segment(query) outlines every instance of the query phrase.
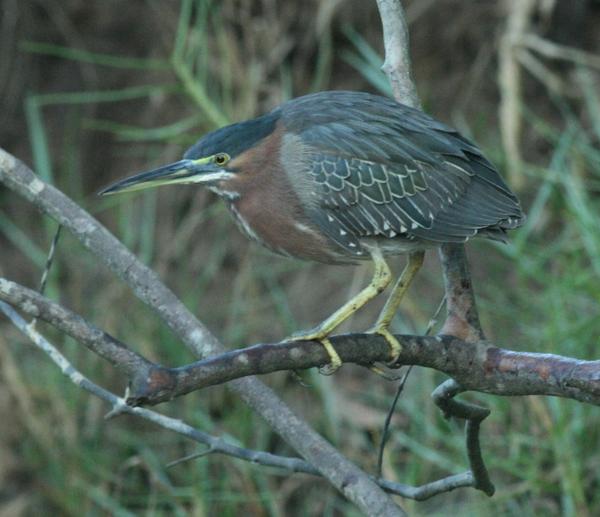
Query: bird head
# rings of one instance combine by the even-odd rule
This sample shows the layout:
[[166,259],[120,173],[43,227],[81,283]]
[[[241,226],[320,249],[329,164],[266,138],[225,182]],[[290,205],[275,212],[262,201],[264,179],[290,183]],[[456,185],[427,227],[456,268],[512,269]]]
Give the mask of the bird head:
[[186,151],[182,160],[131,176],[112,184],[100,191],[98,195],[108,195],[134,191],[166,185],[181,184],[198,184],[207,186],[219,193],[227,192],[223,187],[240,172],[235,165],[235,158],[251,148],[273,132],[279,115],[277,110],[266,115],[243,122],[223,127],[206,135]]

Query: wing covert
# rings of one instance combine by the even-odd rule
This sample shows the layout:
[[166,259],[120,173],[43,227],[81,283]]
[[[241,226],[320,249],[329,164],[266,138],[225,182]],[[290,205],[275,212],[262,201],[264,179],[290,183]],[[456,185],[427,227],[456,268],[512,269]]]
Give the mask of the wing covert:
[[442,242],[463,241],[483,228],[501,228],[511,220],[520,221],[523,216],[517,200],[495,169],[475,146],[451,128],[433,119],[421,111],[413,109],[386,98],[355,92],[336,92],[335,96],[315,94],[290,101],[282,106],[282,120],[287,129],[300,137],[309,153],[309,173],[316,185],[314,209],[310,210],[311,216],[329,236],[349,251],[360,252],[360,239],[364,237],[416,238]]

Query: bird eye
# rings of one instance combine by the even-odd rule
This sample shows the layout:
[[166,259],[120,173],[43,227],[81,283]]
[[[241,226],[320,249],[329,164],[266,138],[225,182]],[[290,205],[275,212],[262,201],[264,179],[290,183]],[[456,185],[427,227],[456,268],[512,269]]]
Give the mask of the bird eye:
[[230,158],[228,154],[224,153],[220,153],[215,155],[214,160],[216,164],[221,166],[226,164],[228,162]]

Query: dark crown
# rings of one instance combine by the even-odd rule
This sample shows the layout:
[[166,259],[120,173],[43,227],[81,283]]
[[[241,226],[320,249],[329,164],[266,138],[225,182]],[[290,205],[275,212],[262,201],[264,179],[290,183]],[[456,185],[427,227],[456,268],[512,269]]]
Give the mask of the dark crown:
[[280,110],[277,109],[265,115],[246,121],[229,125],[216,130],[206,135],[197,142],[185,152],[184,159],[195,159],[213,155],[219,153],[226,153],[232,158],[242,153],[255,145],[256,143],[272,133],[280,116]]

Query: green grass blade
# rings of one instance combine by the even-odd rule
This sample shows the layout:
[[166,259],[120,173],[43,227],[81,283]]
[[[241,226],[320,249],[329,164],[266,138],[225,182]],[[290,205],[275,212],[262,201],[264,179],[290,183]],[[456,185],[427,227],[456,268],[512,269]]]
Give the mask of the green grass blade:
[[27,96],[25,103],[25,111],[33,157],[34,165],[34,169],[43,180],[51,184],[54,184],[52,167],[42,115],[42,110],[43,102],[40,100],[42,96]]
[[77,49],[49,43],[30,41],[23,41],[20,46],[21,50],[31,53],[52,56],[68,60],[115,68],[149,70],[162,70],[170,68],[167,60],[144,58],[140,58],[126,57],[100,53],[96,53],[85,50]]
[[41,105],[66,104],[82,104],[112,102],[117,102],[130,100],[179,91],[179,87],[171,84],[165,84],[161,85],[145,85],[113,90],[97,90],[73,92],[62,92],[47,94],[35,95],[35,102]]
[[163,143],[187,132],[197,126],[201,120],[200,116],[195,115],[180,120],[174,123],[159,127],[149,128],[145,128],[123,124],[109,120],[91,119],[84,120],[83,128],[113,133],[119,141],[155,141]]

